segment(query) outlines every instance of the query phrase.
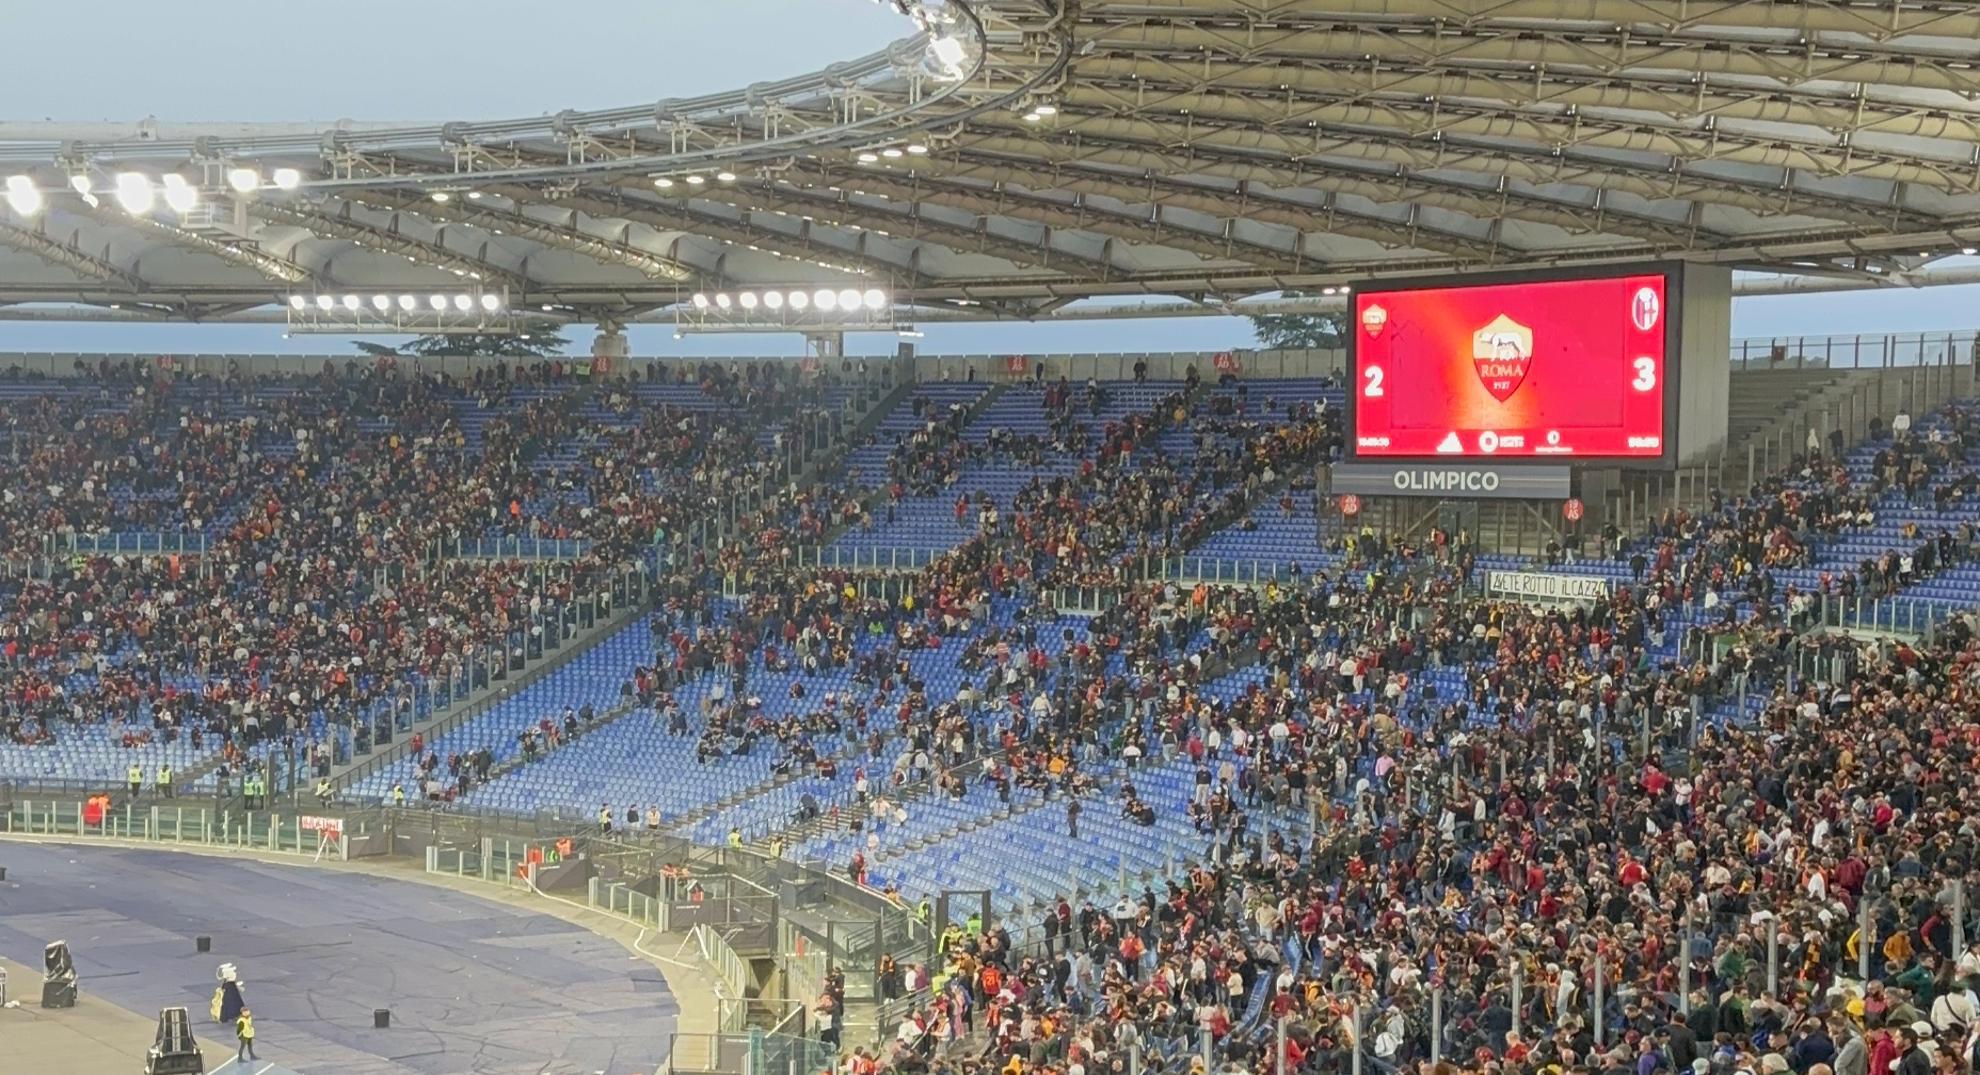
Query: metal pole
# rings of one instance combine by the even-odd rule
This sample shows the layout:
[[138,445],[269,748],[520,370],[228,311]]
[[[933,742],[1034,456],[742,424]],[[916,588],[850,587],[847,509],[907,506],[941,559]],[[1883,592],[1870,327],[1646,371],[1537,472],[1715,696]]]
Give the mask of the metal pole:
[[1206,1027],[1201,1030],[1201,1045],[1203,1066],[1206,1073],[1210,1070],[1212,1063],[1212,1040],[1210,1030]]
[[1952,907],[1952,946],[1954,957],[1958,958],[1964,951],[1967,945],[1966,930],[1966,905],[1964,879],[1953,881]]
[[1523,992],[1523,965],[1515,962],[1512,973],[1511,986],[1511,1000],[1512,1030],[1515,1035],[1520,1035],[1522,1030],[1524,1001]]
[[1277,1022],[1276,1032],[1275,1061],[1277,1075],[1287,1075],[1287,1029],[1289,1017],[1281,1016]]
[[1352,1045],[1353,1047],[1351,1069],[1352,1075],[1362,1075],[1363,1067],[1362,1018],[1362,1008],[1358,998],[1352,1006],[1351,1016],[1353,1023]]
[[1603,962],[1598,950],[1594,959],[1593,988],[1591,996],[1592,1030],[1593,1039],[1598,1046],[1604,1044],[1605,1031],[1603,1017]]
[[1769,993],[1778,997],[1779,989],[1779,920],[1770,916],[1767,923],[1768,928],[1767,949],[1767,980]]
[[1691,943],[1691,902],[1687,897],[1680,934],[1679,971],[1679,1010],[1688,1017],[1691,1013],[1690,1006],[1691,980],[1690,961]]
[[1430,1057],[1433,1064],[1440,1063],[1442,1059],[1442,1023],[1443,993],[1441,985],[1432,989],[1431,999],[1430,1044]]
[[1871,910],[1869,895],[1866,891],[1860,899],[1859,912],[1858,945],[1858,972],[1859,980],[1867,982],[1870,978],[1871,962],[1871,951],[1875,947],[1874,922]]
[[1140,1043],[1137,1039],[1129,1045],[1129,1063],[1128,1067],[1129,1075],[1141,1075],[1141,1048]]

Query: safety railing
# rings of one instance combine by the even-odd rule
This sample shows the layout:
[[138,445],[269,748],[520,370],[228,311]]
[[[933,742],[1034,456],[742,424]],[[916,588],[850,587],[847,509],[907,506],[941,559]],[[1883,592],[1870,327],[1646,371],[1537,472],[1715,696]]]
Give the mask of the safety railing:
[[594,545],[588,540],[554,539],[507,535],[498,537],[477,539],[448,538],[438,541],[440,557],[451,559],[518,560],[528,559],[555,560],[578,560],[590,555]]
[[84,800],[18,798],[8,802],[0,818],[0,831],[12,835],[111,839],[119,841],[223,847],[344,859],[347,845],[341,828],[334,838],[325,827],[312,823],[312,815],[222,809],[202,804],[131,804],[101,809]]
[[1799,336],[1742,338],[1732,341],[1731,357],[1734,370],[1831,368],[1835,369],[1880,369],[1972,363],[1980,340],[1980,329],[1941,332],[1866,334],[1809,337]]
[[71,532],[45,535],[46,554],[53,556],[96,555],[136,556],[141,555],[203,555],[209,547],[209,540],[206,534],[199,532],[169,531],[141,531],[92,534]]

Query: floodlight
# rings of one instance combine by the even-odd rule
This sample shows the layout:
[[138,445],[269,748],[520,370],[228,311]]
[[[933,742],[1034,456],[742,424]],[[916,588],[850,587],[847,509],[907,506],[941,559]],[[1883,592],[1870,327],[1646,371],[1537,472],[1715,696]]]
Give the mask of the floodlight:
[[688,175],[685,180],[691,185],[697,186],[701,185],[705,183],[705,177],[698,175]]
[[439,312],[446,311],[448,303],[447,297],[443,294],[434,294],[429,297],[429,304],[432,310]]
[[43,196],[31,177],[24,175],[13,175],[6,180],[6,191],[5,198],[10,208],[17,214],[24,217],[36,215],[42,208],[44,203]]
[[1048,103],[1035,106],[1033,110],[1037,115],[1049,117],[1057,114],[1058,110],[1056,106]]
[[305,308],[306,302],[305,296],[297,295],[290,295],[288,301],[291,308],[295,310],[301,310]]
[[345,310],[355,312],[361,307],[362,301],[359,296],[348,294],[342,297],[341,303]]
[[301,174],[296,168],[282,167],[274,170],[271,177],[275,188],[286,191],[295,189],[300,185],[302,178]]
[[952,69],[959,69],[966,54],[966,49],[962,41],[955,37],[937,37],[929,45],[930,54],[941,64]]
[[155,203],[155,192],[149,179],[140,173],[127,172],[116,175],[116,198],[125,211],[133,215],[142,215],[151,211]]
[[737,298],[742,308],[746,310],[754,310],[758,304],[758,298],[755,292],[742,292]]
[[804,290],[792,290],[789,296],[789,306],[795,311],[805,311],[810,304],[810,297]]
[[929,152],[928,148],[925,144],[917,143],[911,143],[905,147],[907,153],[911,155],[924,155]]
[[258,189],[261,183],[261,177],[255,169],[246,167],[238,167],[229,170],[226,177],[229,185],[235,192],[243,194],[250,193]]
[[871,152],[863,152],[858,155],[859,162],[868,164],[875,163],[879,160],[878,156]]
[[715,302],[718,308],[723,310],[727,310],[731,308],[732,302],[729,296],[725,293],[718,293],[715,297]]
[[662,189],[667,189],[674,186],[674,179],[663,176],[657,177],[653,180],[655,187]]
[[1961,254],[1965,256],[1974,256],[1976,253],[1976,247],[1969,246],[1961,248]]
[[705,310],[711,302],[705,293],[695,293],[691,299],[693,306],[697,309]]
[[840,308],[847,311],[855,311],[860,307],[861,295],[857,289],[847,288],[838,292],[837,298]]
[[896,159],[900,158],[904,155],[902,149],[891,147],[882,150],[881,155],[889,159]]
[[77,194],[88,195],[91,191],[91,181],[86,173],[76,173],[70,177],[69,185]]
[[377,294],[372,297],[371,301],[372,305],[378,312],[383,313],[388,311],[392,305],[392,301],[390,296],[382,294]]
[[737,179],[735,173],[724,170],[718,173],[716,177],[718,181],[726,183],[733,182]]
[[1023,115],[1023,121],[1030,123],[1037,123],[1041,121],[1043,117],[1038,113],[1034,111]]
[[782,292],[774,290],[769,290],[763,296],[764,305],[772,311],[781,309],[784,303],[784,296]]
[[453,303],[456,310],[463,313],[468,312],[473,308],[473,300],[468,294],[458,294],[453,297]]
[[315,304],[319,311],[326,312],[330,311],[335,305],[334,299],[328,295],[318,294],[315,299]]
[[452,196],[449,192],[442,190],[437,190],[430,193],[431,200],[437,203],[445,203],[450,201]]
[[409,294],[403,294],[398,296],[397,303],[400,310],[409,313],[414,311],[418,304],[418,300],[416,296]]
[[466,196],[470,200],[479,200],[483,197],[483,193],[479,191],[469,191]]
[[821,288],[814,293],[813,298],[814,305],[821,311],[830,311],[836,308],[838,300],[837,293],[830,289]]
[[879,311],[889,303],[885,292],[877,288],[872,288],[865,291],[861,297],[864,304],[868,310]]
[[496,312],[501,307],[501,296],[491,293],[483,293],[480,298],[480,304],[483,310],[490,313]]
[[183,176],[176,173],[167,173],[162,177],[163,199],[171,209],[182,215],[190,211],[197,203],[199,195],[197,189],[189,185]]

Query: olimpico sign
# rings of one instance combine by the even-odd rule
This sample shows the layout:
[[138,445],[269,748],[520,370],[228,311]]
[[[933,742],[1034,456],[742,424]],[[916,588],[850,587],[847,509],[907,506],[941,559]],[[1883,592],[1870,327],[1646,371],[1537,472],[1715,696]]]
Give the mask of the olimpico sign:
[[1570,469],[1565,466],[1505,466],[1434,464],[1339,464],[1332,468],[1331,490],[1334,494],[1480,497],[1536,499],[1565,499],[1570,493]]

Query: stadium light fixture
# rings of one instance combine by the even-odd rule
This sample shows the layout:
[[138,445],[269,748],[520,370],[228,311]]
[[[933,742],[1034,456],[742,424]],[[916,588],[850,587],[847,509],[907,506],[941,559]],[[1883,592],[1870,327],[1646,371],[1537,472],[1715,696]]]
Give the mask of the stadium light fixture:
[[448,303],[447,295],[442,294],[434,294],[429,297],[429,304],[432,310],[438,312],[446,310]]
[[490,293],[483,293],[480,297],[480,305],[485,312],[493,313],[499,310],[502,302],[500,295]]
[[478,191],[469,191],[465,196],[470,200],[479,200],[484,196],[482,192]]
[[474,303],[470,295],[464,294],[458,294],[453,297],[453,304],[456,310],[463,313],[469,312],[472,308]]
[[903,150],[893,147],[889,147],[882,150],[881,155],[886,158],[891,159],[898,159],[904,156]]
[[86,173],[78,172],[71,176],[69,182],[70,187],[78,194],[87,196],[91,194],[92,188],[91,180]]
[[717,173],[716,177],[718,181],[725,183],[731,183],[735,181],[737,177],[735,173],[726,170]]
[[1980,250],[1972,246],[1961,247],[1961,254],[1965,256],[1974,256]]
[[163,199],[169,208],[182,215],[191,211],[196,205],[199,199],[199,191],[189,184],[183,176],[176,173],[166,173],[161,178]]
[[335,306],[335,301],[330,295],[320,294],[315,297],[315,304],[318,310],[324,312],[329,312]]
[[838,296],[836,292],[827,288],[820,288],[813,295],[813,303],[817,309],[823,312],[828,312],[836,309],[838,302]]
[[388,312],[392,304],[391,297],[383,294],[377,294],[372,297],[371,302],[375,310],[382,314]]
[[884,308],[889,302],[885,292],[877,288],[872,288],[865,291],[861,297],[866,308],[871,311],[878,311]]
[[929,45],[929,52],[942,66],[953,72],[959,73],[966,54],[966,47],[959,38],[952,36],[936,37]]
[[301,310],[306,307],[307,301],[303,295],[290,295],[288,301],[290,308],[294,310]]
[[237,193],[246,194],[257,190],[261,184],[261,177],[257,170],[247,167],[236,167],[228,171],[226,176],[229,186]]
[[126,172],[116,175],[116,197],[119,204],[126,212],[134,216],[145,215],[154,208],[156,195],[151,182],[144,174]]
[[397,300],[398,307],[402,312],[411,313],[417,308],[418,300],[416,296],[409,294],[401,294]]
[[1055,105],[1047,103],[1035,106],[1033,110],[1036,114],[1042,117],[1048,117],[1056,115],[1059,112]]
[[432,201],[443,204],[451,201],[452,197],[450,192],[442,190],[432,191],[430,196]]
[[837,297],[838,304],[843,311],[855,311],[860,308],[861,294],[857,289],[847,288],[839,291]]
[[872,152],[861,152],[857,158],[860,163],[869,164],[876,163],[879,159],[878,155]]
[[754,292],[744,291],[738,297],[738,301],[741,307],[746,310],[754,310],[758,304],[758,297]]
[[928,145],[920,143],[911,143],[905,147],[907,153],[911,155],[926,155],[929,151]]
[[698,186],[703,185],[706,181],[705,177],[698,175],[690,175],[686,177],[686,182],[692,186]]
[[342,296],[341,303],[344,309],[348,311],[355,312],[360,309],[362,302],[359,296],[352,294]]
[[675,184],[674,179],[664,176],[654,178],[653,182],[656,187],[660,189],[671,189]]
[[729,295],[725,293],[718,293],[715,297],[715,303],[718,308],[724,310],[730,309],[732,305],[732,301]]
[[1023,120],[1028,123],[1038,123],[1043,119],[1042,115],[1035,111],[1027,113],[1023,116]]
[[8,205],[15,213],[23,217],[35,216],[43,208],[44,200],[42,194],[31,177],[24,175],[14,175],[7,178],[5,198]]
[[784,304],[784,293],[776,290],[768,290],[763,296],[764,305],[771,311],[780,310]]
[[709,297],[704,293],[697,292],[692,297],[691,301],[693,306],[697,309],[706,310],[710,304]]
[[793,290],[788,297],[789,304],[792,310],[800,312],[805,311],[810,304],[810,297],[804,290]]
[[297,169],[289,167],[282,167],[274,170],[271,176],[272,182],[277,189],[285,191],[295,190],[301,184],[302,178],[301,174]]

